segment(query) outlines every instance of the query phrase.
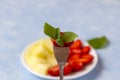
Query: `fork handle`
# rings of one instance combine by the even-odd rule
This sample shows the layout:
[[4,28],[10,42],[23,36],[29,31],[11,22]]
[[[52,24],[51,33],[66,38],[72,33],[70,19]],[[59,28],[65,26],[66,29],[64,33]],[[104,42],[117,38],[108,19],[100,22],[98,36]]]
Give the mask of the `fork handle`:
[[63,64],[59,64],[60,71],[59,72],[60,76],[60,80],[63,80],[64,69],[64,65]]

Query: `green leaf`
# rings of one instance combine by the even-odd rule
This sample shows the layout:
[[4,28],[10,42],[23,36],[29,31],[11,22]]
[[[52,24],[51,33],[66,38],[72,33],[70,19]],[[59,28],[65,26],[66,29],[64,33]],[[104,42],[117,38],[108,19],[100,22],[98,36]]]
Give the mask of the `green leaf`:
[[61,41],[60,29],[58,28],[56,28],[56,34],[57,38],[56,41],[59,46],[64,46],[64,44],[62,40]]
[[51,38],[55,40],[56,40],[57,44],[60,46],[64,46],[64,42],[70,42],[74,40],[77,36],[75,33],[71,32],[64,32],[61,36],[60,32],[60,28],[55,28],[49,24],[47,23],[45,23],[44,26],[44,33],[50,37]]
[[107,46],[109,41],[108,40],[105,36],[101,36],[103,37],[99,37],[93,38],[89,40],[88,41],[88,42],[93,48],[98,49],[103,48]]
[[57,34],[56,36],[57,30],[57,29],[50,25],[51,24],[45,23],[44,26],[44,33],[50,37],[54,39],[57,39]]
[[60,39],[56,39],[57,44],[60,46],[64,46],[64,45],[63,41],[59,38]]
[[56,28],[56,39],[60,39],[60,28]]
[[77,36],[78,38],[78,35],[72,32],[64,32],[61,36],[61,40],[62,38],[63,42],[69,42],[73,41]]

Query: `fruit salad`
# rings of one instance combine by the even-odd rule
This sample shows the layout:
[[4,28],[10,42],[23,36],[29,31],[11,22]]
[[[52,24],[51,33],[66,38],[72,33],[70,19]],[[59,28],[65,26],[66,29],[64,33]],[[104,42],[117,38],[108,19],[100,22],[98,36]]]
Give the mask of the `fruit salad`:
[[[85,69],[86,66],[88,66],[88,64],[92,63],[92,62],[94,58],[90,53],[91,47],[89,46],[85,46],[80,39],[78,39],[73,42],[73,43],[70,47],[69,56],[64,68],[64,75],[68,75],[78,71],[83,71],[81,70]],[[48,74],[52,76],[59,76],[59,68],[58,64],[54,66],[49,68],[48,70]]]
[[[25,56],[25,60],[28,66],[34,71],[40,74],[44,75],[59,76],[59,67],[56,60],[54,56],[53,49],[53,45],[51,41],[51,39],[47,38],[43,38],[45,39],[41,39],[36,42],[29,47],[27,49]],[[85,69],[88,65],[92,63],[92,61],[94,58],[90,53],[91,47],[89,46],[84,45],[80,39],[78,39],[73,42],[73,43],[70,47],[70,49],[69,56],[64,68],[64,75],[68,75],[78,71],[81,71]]]
[[81,71],[85,69],[85,67],[89,66],[89,64],[91,64],[94,58],[90,53],[91,53],[91,47],[87,45],[83,45],[85,44],[80,40],[82,39],[77,39],[75,38],[79,35],[74,34],[76,33],[70,32],[61,32],[59,28],[55,28],[50,25],[47,23],[45,23],[44,32],[46,34],[51,37],[49,38],[47,38],[41,39],[34,43],[30,46],[27,49],[25,53],[26,53],[24,59],[27,64],[33,71],[38,73],[42,75],[59,76],[59,67],[56,60],[54,55],[53,46],[62,47],[69,47],[69,55],[66,63],[64,67],[64,75],[68,75],[76,72]]
[[[69,49],[69,54],[68,59],[64,67],[64,75],[67,75],[72,73],[75,72],[82,70],[86,65],[91,63],[93,59],[93,56],[89,54],[91,49],[90,46],[84,46],[84,45],[80,39],[75,40],[78,35],[74,33],[69,31],[65,32],[61,32],[60,29],[61,28],[56,28],[52,26],[47,23],[45,23],[44,29],[44,33],[50,37],[53,44],[53,46],[62,47],[69,47],[70,51]],[[52,76],[59,76],[59,68],[58,64],[48,69],[48,74]],[[66,54],[67,56],[67,53]]]

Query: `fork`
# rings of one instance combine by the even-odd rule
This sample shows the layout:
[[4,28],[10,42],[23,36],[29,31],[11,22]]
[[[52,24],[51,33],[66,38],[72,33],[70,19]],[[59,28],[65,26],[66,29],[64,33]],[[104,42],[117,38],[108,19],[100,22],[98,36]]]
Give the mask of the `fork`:
[[59,70],[60,77],[59,75],[60,79],[61,80],[63,80],[64,72],[64,66],[66,62],[69,55],[69,47],[60,47],[54,46],[53,48],[55,57],[59,66],[59,68],[60,72]]

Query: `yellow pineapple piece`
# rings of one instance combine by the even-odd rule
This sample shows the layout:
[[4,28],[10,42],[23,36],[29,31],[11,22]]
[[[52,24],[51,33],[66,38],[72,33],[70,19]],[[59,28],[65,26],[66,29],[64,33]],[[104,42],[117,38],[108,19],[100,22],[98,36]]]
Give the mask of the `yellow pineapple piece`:
[[53,48],[52,50],[53,47],[51,42],[50,39],[42,39],[36,43],[32,49],[32,54],[37,56],[38,57],[39,57],[46,59],[51,53],[53,56]]
[[57,63],[56,59],[55,59],[54,55],[52,55],[48,57],[47,60],[50,67],[56,65]]
[[40,58],[39,58],[35,56],[31,56],[27,58],[25,58],[25,62],[26,61],[28,66],[32,68],[35,64],[43,63],[44,64],[48,62],[44,59]]
[[25,53],[26,53],[25,56],[25,60],[28,66],[34,71],[41,74],[46,75],[47,75],[47,72],[48,68],[53,66],[57,64],[57,62],[54,56],[53,51],[53,46],[51,41],[48,37],[47,39],[41,39],[34,43],[28,47]]
[[49,53],[50,54],[54,55],[53,54],[53,45],[50,39],[48,38],[44,38],[46,39],[41,39],[41,42],[43,46]]
[[32,69],[34,69],[32,70],[38,73],[43,75],[47,75],[48,65],[49,64],[35,64]]

